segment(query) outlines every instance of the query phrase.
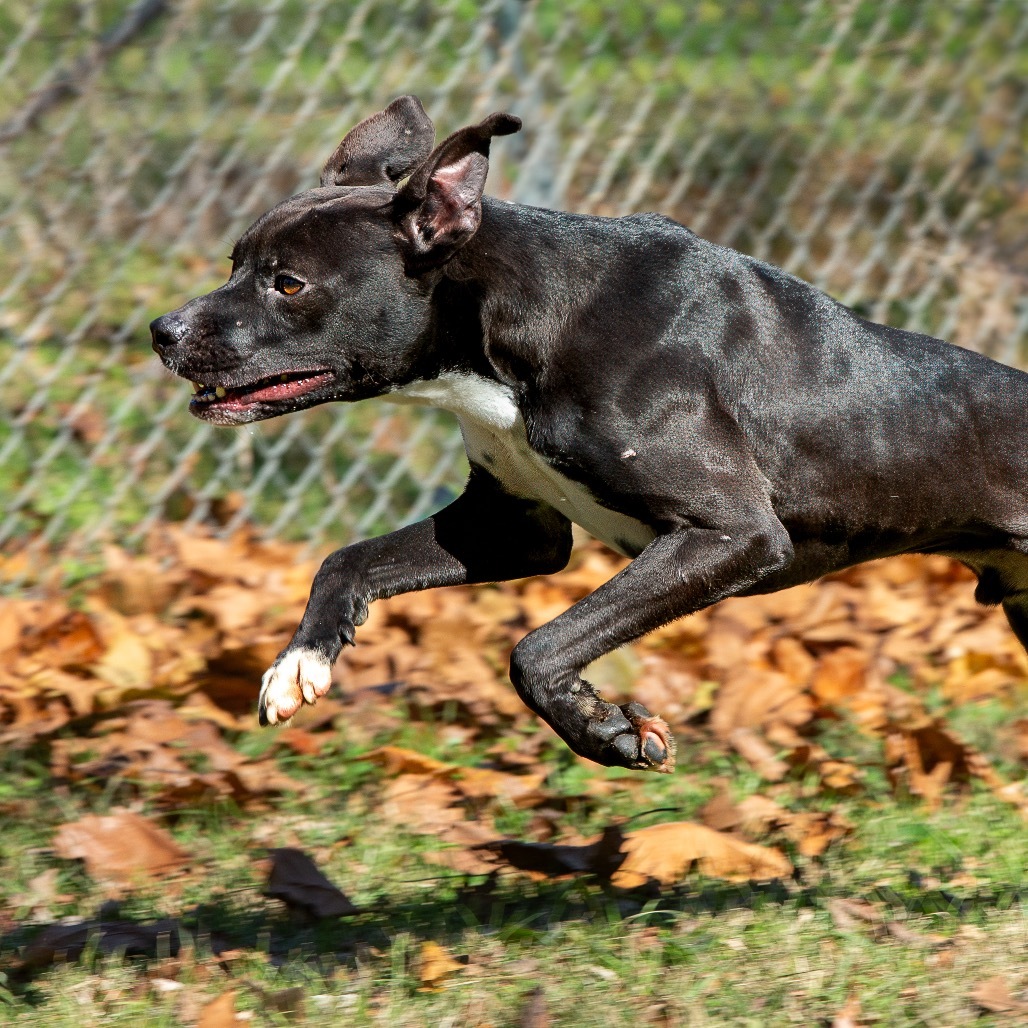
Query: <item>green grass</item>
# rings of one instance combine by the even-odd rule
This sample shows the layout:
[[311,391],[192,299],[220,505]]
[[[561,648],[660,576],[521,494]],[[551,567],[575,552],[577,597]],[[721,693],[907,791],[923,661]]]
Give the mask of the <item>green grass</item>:
[[[864,794],[830,802],[854,823],[854,833],[817,862],[798,857],[795,880],[759,885],[729,884],[694,874],[664,893],[616,891],[591,878],[538,882],[513,874],[468,878],[431,863],[423,856],[437,844],[377,817],[382,774],[336,733],[319,757],[280,757],[282,769],[304,783],[304,792],[258,814],[221,806],[178,811],[164,823],[195,857],[198,870],[178,883],[133,892],[106,915],[143,923],[164,917],[178,918],[195,957],[182,956],[171,972],[166,961],[94,954],[29,975],[18,972],[17,952],[38,930],[16,898],[28,892],[30,879],[50,868],[60,869],[52,918],[93,915],[106,897],[75,862],[58,860],[48,848],[57,824],[139,799],[137,788],[121,783],[55,787],[40,754],[5,754],[0,800],[8,820],[0,844],[4,872],[0,895],[9,926],[0,960],[7,977],[0,995],[0,1020],[57,1026],[182,1023],[178,993],[155,997],[144,976],[174,977],[200,999],[237,988],[237,1006],[255,1011],[256,1023],[285,1024],[284,1015],[269,1014],[260,994],[300,985],[311,1023],[415,1025],[517,1024],[523,997],[539,982],[555,1025],[660,1024],[827,1024],[852,994],[859,997],[863,1016],[888,1025],[964,1024],[975,1016],[967,993],[995,973],[1023,988],[1028,905],[1023,882],[1028,853],[1024,824],[1013,811],[980,790],[955,794],[936,813],[887,792],[883,775],[871,764]],[[556,748],[545,754],[554,805],[564,805],[563,832],[589,834],[616,818],[633,818],[629,827],[696,816],[698,807],[724,780],[737,798],[757,788],[754,772],[733,757],[693,754],[670,779],[587,768]],[[334,922],[305,922],[263,895],[262,852],[277,844],[303,847],[363,911]],[[918,936],[943,936],[930,946],[877,937],[868,925],[838,928],[828,905],[836,898],[866,899]],[[421,990],[416,961],[424,941],[436,941],[468,965],[437,992]],[[779,787],[778,801],[795,809],[821,809],[827,798],[799,780]],[[393,741],[442,754],[439,733],[430,726],[410,726]],[[627,784],[602,801],[582,797],[590,778],[612,778]],[[270,734],[253,732],[235,741],[244,752],[262,753]],[[525,813],[506,810],[497,817],[499,829],[518,835]],[[239,952],[222,970],[213,954],[226,948]]]

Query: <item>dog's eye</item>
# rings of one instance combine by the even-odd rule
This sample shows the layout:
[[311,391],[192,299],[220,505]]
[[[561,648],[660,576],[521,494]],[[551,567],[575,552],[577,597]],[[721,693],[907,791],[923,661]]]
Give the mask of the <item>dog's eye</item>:
[[301,280],[289,275],[283,274],[278,274],[274,281],[274,288],[281,293],[291,296],[297,293],[304,287],[305,283]]

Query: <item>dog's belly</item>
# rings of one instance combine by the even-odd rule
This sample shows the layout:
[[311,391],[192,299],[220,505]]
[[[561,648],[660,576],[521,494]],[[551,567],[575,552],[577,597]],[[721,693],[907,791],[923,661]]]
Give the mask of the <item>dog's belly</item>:
[[478,376],[450,373],[436,379],[414,382],[383,397],[394,401],[429,405],[452,412],[458,418],[469,459],[487,470],[512,494],[548,503],[591,534],[625,556],[634,557],[656,536],[654,530],[638,520],[612,510],[600,504],[587,488],[561,474],[529,445],[523,420],[509,388]]

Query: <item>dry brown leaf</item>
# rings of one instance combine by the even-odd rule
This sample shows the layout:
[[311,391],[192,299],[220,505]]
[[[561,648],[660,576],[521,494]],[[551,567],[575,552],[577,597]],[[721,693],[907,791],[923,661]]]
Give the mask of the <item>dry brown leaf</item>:
[[463,821],[465,817],[464,796],[453,782],[446,779],[416,774],[402,774],[386,783],[376,814],[386,820],[413,832],[428,834],[437,834],[454,823]]
[[1028,763],[1028,718],[1020,718],[1011,725],[1010,729],[1014,742],[1015,750],[1017,758],[1023,762]]
[[320,751],[326,741],[326,736],[318,735],[294,725],[289,725],[281,730],[276,737],[276,742],[280,745],[292,750],[295,754],[303,756],[316,756]]
[[969,993],[969,998],[981,1009],[991,1013],[1003,1014],[1028,1015],[1028,1003],[1015,997],[1008,982],[1005,977],[998,975],[985,980],[977,985],[973,991]]
[[360,912],[351,902],[318,868],[308,855],[299,850],[291,848],[277,848],[269,851],[271,866],[265,892],[268,896],[280,899],[290,907],[297,908],[319,919],[340,917]]
[[451,847],[423,854],[424,859],[467,875],[494,874],[497,869],[497,859],[488,849],[489,844],[494,844],[500,841],[496,833],[477,821],[462,821],[441,827],[437,833],[441,841],[451,843]]
[[898,942],[920,948],[939,948],[950,945],[951,941],[948,937],[939,934],[916,932],[900,922],[891,921],[884,926],[889,935]]
[[804,687],[778,672],[747,665],[737,665],[718,691],[710,718],[711,728],[720,739],[728,741],[733,731],[740,727],[760,731],[779,722],[794,728],[807,723],[813,716],[814,706]]
[[[700,808],[700,816],[703,823],[716,831],[729,831],[740,827],[742,822],[742,816],[738,807],[727,792],[722,789]],[[780,809],[773,801],[769,801],[776,810]]]
[[417,963],[417,973],[421,986],[418,991],[437,991],[446,980],[465,970],[465,964],[455,959],[439,944],[431,940],[422,943]]
[[359,759],[381,765],[390,775],[409,774],[428,775],[451,772],[454,766],[415,751],[395,746],[383,746],[362,755]]
[[905,785],[910,792],[923,798],[930,807],[935,808],[940,804],[946,786],[952,782],[965,782],[971,777],[977,777],[1000,799],[1016,806],[1023,815],[1028,816],[1028,799],[1017,784],[1006,782],[983,755],[960,739],[935,719],[915,726],[893,725],[886,738],[885,755],[888,772],[894,786]]
[[821,856],[831,844],[853,832],[853,825],[841,814],[835,811],[829,812],[815,811],[790,813],[782,828],[785,836],[795,843],[800,854],[812,858]]
[[739,830],[751,838],[757,838],[778,830],[794,844],[803,856],[818,857],[834,842],[852,831],[852,826],[839,812],[807,811],[793,812],[782,807],[770,798],[757,794],[747,797],[736,804],[726,794],[721,793],[702,807],[701,816],[707,826],[720,831]]
[[547,773],[541,772],[517,774],[484,768],[472,768],[460,767],[455,770],[454,784],[469,799],[494,802],[500,801],[521,809],[537,806],[545,802],[548,797],[542,788]]
[[240,1023],[236,1013],[235,1004],[236,990],[229,990],[203,1006],[197,1024],[197,1028],[230,1028]]
[[289,987],[275,991],[268,991],[251,982],[247,982],[247,987],[260,998],[262,1009],[277,1012],[283,1015],[288,1022],[302,1022],[305,1018],[305,989],[301,986]]
[[48,908],[51,903],[69,901],[75,897],[57,892],[57,884],[60,873],[59,868],[49,868],[28,881],[28,891],[10,898],[10,904],[14,909],[25,908],[29,909],[36,920],[47,920],[50,916]]
[[816,698],[823,704],[829,705],[844,702],[864,688],[868,672],[869,657],[866,652],[852,647],[842,647],[824,655],[818,662],[812,678],[811,690]]
[[837,928],[845,930],[859,926],[869,924],[878,926],[884,924],[885,919],[878,907],[864,900],[857,900],[840,897],[827,899],[826,905]]
[[789,636],[784,636],[775,640],[771,652],[773,662],[776,668],[796,683],[803,685],[809,682],[817,663],[811,653],[799,640]]
[[188,694],[177,709],[180,716],[189,720],[208,720],[224,730],[236,731],[250,727],[250,719],[241,720],[214,703],[206,693],[199,689],[195,689]]
[[184,571],[180,566],[164,564],[146,555],[131,555],[113,545],[104,548],[104,569],[102,574],[99,595],[108,606],[127,616],[143,613],[156,614],[168,608],[186,579]]
[[[410,750],[392,746],[383,746],[361,757],[383,766],[390,773],[403,780],[399,787],[387,788],[387,801],[393,820],[408,819],[424,824],[424,817],[410,807],[449,808],[456,806],[453,799],[439,803],[438,798],[445,795],[452,797],[454,792],[476,801],[502,801],[521,808],[538,805],[547,799],[541,787],[546,775],[542,773],[513,774],[506,771],[449,764]],[[444,779],[452,783],[452,788],[434,790],[436,802],[427,801],[423,792],[426,778]],[[402,815],[398,808],[407,805],[407,813]],[[413,803],[404,804],[404,799],[409,795]],[[428,823],[435,824],[434,816]]]
[[655,882],[661,885],[669,885],[681,881],[694,864],[703,874],[732,881],[767,880],[791,876],[793,868],[789,860],[777,849],[755,845],[691,822],[676,822],[657,825],[626,834],[620,848],[625,857],[611,877],[612,884],[619,887],[632,888]]
[[775,782],[782,780],[788,772],[789,768],[788,764],[778,758],[771,746],[752,728],[742,726],[732,729],[728,734],[727,741],[765,780]]
[[843,1006],[832,1019],[831,1028],[858,1028],[862,1023],[862,1016],[860,1000],[856,995],[851,995]]
[[61,858],[85,860],[87,873],[94,879],[125,886],[147,878],[162,878],[188,865],[192,859],[190,854],[178,846],[167,833],[139,814],[127,811],[119,811],[104,816],[88,815],[77,821],[59,826],[54,839],[54,850]]

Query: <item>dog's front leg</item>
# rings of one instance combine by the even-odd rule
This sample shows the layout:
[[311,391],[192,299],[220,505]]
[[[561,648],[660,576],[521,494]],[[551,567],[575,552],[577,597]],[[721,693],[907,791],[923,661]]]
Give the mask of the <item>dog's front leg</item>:
[[374,600],[430,587],[503,580],[559,571],[568,563],[571,544],[570,522],[550,506],[510,496],[483,470],[474,466],[465,492],[443,511],[417,524],[337,550],[324,561],[314,581],[304,616],[290,643],[263,677],[258,708],[260,724],[274,724],[290,718],[304,703],[315,703],[331,686],[331,669],[344,644],[353,644],[355,628],[365,621],[369,604]]
[[657,627],[748,588],[792,562],[792,546],[784,527],[771,515],[760,524],[729,531],[687,528],[658,537],[623,571],[560,616],[528,635],[514,650],[511,661],[511,677],[523,700],[558,733],[573,751],[604,765],[670,772],[674,766],[674,740],[665,722],[634,702],[618,706],[603,700],[581,676],[582,669],[601,655]]

